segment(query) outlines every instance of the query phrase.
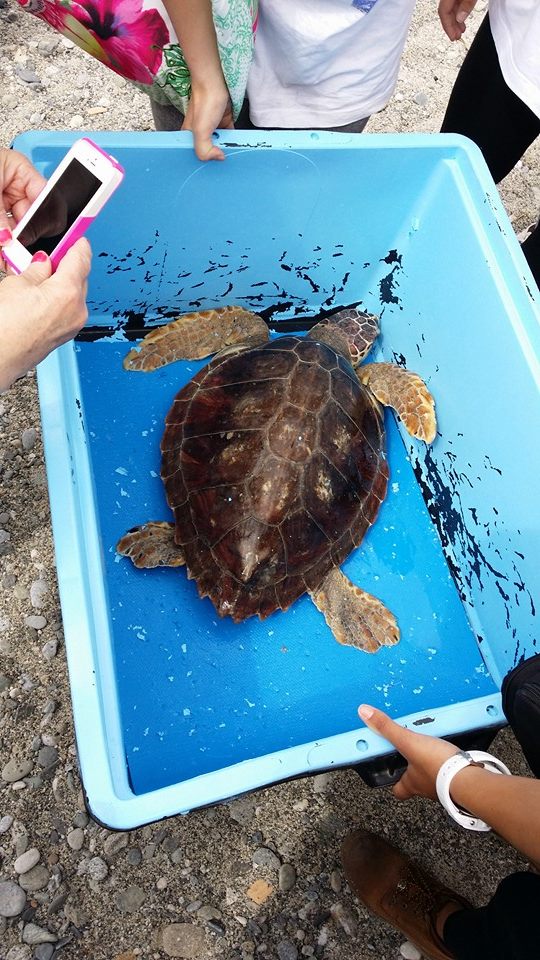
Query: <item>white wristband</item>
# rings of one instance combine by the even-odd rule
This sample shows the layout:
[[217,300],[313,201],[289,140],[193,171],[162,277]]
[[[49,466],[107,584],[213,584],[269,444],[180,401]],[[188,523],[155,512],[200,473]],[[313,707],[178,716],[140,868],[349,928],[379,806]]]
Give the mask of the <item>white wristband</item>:
[[441,766],[436,779],[436,789],[439,800],[444,808],[455,821],[466,829],[478,831],[490,831],[491,827],[482,820],[460,809],[452,800],[450,794],[450,787],[453,777],[461,770],[470,765],[481,766],[497,774],[512,775],[504,763],[491,755],[482,751],[470,750],[472,751],[460,751],[451,757]]

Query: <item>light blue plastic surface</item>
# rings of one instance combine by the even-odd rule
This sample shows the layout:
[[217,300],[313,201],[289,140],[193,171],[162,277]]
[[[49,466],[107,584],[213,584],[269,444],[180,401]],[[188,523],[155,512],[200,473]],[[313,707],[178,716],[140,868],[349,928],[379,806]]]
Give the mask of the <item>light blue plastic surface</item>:
[[[194,159],[188,134],[101,134],[94,138],[126,168],[125,182],[90,231],[95,256],[90,289],[91,325],[116,331],[95,341],[64,346],[40,366],[39,383],[56,552],[81,770],[91,810],[106,825],[125,829],[303,773],[358,762],[388,751],[388,745],[358,725],[358,702],[375,703],[409,724],[430,717],[429,733],[448,735],[501,722],[499,683],[509,667],[536,650],[534,604],[538,594],[538,471],[540,312],[534,284],[478,150],[458,137],[291,134],[232,133],[224,135],[226,163],[202,165]],[[396,613],[403,636],[398,646],[371,656],[338,645],[307,596],[287,612],[236,626],[218,617],[181,570],[137,571],[113,549],[121,533],[147,519],[169,519],[159,475],[159,444],[164,416],[176,391],[200,366],[181,362],[150,375],[123,372],[121,360],[129,348],[123,329],[161,321],[182,311],[238,302],[258,311],[280,307],[273,319],[303,318],[354,301],[381,315],[382,334],[374,358],[404,362],[427,380],[436,398],[440,434],[430,450],[404,436],[387,413],[391,483],[378,522],[343,568],[355,582],[379,596]],[[16,143],[47,175],[77,134],[27,134]]]

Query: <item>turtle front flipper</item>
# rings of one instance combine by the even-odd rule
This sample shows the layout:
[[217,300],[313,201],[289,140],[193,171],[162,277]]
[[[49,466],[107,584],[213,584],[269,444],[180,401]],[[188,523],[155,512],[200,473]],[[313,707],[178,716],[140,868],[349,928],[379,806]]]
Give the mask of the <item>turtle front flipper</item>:
[[410,435],[429,443],[435,439],[437,429],[434,400],[426,385],[418,375],[394,364],[384,363],[369,363],[359,368],[356,372],[361,382],[367,386],[381,404],[392,407],[397,413]]
[[257,342],[267,342],[269,335],[267,326],[261,317],[239,306],[230,306],[200,312],[185,314],[168,324],[153,329],[141,342],[138,348],[132,349],[123,360],[125,370],[149,372],[175,361],[183,359],[201,359],[217,352],[225,347],[256,338]]
[[328,574],[318,590],[310,594],[314,603],[323,614],[336,640],[343,645],[353,646],[370,653],[374,653],[382,646],[392,646],[398,642],[400,635],[396,620],[393,615],[379,600],[352,583],[338,568],[334,568]]
[[185,559],[182,549],[174,542],[175,524],[167,522],[149,522],[131,530],[122,537],[117,544],[117,552],[130,558],[137,568],[152,568],[160,566],[176,567],[185,565]]

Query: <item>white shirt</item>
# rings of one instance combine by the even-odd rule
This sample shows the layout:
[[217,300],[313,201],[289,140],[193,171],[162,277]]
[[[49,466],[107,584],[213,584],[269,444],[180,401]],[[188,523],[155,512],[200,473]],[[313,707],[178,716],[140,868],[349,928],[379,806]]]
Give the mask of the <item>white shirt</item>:
[[386,105],[394,89],[415,0],[260,0],[258,30],[256,35],[254,58],[248,78],[248,92],[251,120],[256,126],[304,128],[341,126],[367,117]]
[[489,5],[490,24],[503,76],[510,89],[540,118],[540,0],[490,0]]

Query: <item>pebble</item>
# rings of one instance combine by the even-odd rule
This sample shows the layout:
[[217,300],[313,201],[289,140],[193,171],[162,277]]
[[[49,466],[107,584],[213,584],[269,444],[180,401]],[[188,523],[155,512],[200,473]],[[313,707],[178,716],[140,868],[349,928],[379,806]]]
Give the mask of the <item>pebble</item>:
[[32,628],[37,630],[42,629],[47,625],[47,621],[45,617],[38,615],[32,615],[25,618],[25,625]]
[[128,863],[133,866],[139,866],[143,860],[142,854],[139,848],[134,847],[128,850],[126,858]]
[[[21,439],[23,448],[26,452],[30,451],[35,444],[37,437],[37,432],[35,428],[31,427],[24,430]],[[37,76],[36,78],[39,83],[39,79]]]
[[19,944],[12,947],[7,953],[4,960],[31,960],[31,948],[26,945]]
[[294,887],[296,880],[296,870],[291,864],[285,863],[279,867],[279,889],[283,892],[289,892]]
[[4,767],[1,775],[3,780],[9,783],[15,783],[25,777],[31,772],[33,765],[30,760],[18,760],[12,757]]
[[40,861],[40,852],[35,848],[31,848],[16,859],[14,865],[15,872],[19,874],[25,874],[35,866]]
[[333,892],[337,894],[341,892],[342,886],[342,880],[340,872],[338,870],[334,870],[330,875],[330,885]]
[[232,801],[228,804],[229,814],[231,819],[241,825],[248,825],[253,818],[255,809],[255,803],[251,798],[243,797]]
[[414,99],[415,103],[420,106],[425,106],[428,102],[428,97],[425,93],[421,92],[415,94]]
[[26,600],[29,596],[29,592],[26,586],[18,582],[17,582],[14,587],[13,593],[16,599],[21,600]]
[[19,877],[19,882],[21,887],[28,892],[35,892],[40,890],[47,886],[50,878],[49,872],[47,870],[43,865],[38,864],[29,871]]
[[328,773],[323,773],[315,776],[313,782],[313,789],[314,793],[318,794],[322,794],[327,792],[329,788],[331,780],[331,775]]
[[40,84],[40,79],[34,70],[29,69],[24,67],[17,66],[14,71],[15,75],[24,82],[30,84]]
[[72,823],[75,828],[83,828],[88,825],[89,821],[89,815],[84,811],[79,811],[73,816]]
[[87,874],[90,879],[97,882],[104,880],[108,874],[108,868],[104,860],[99,857],[94,857],[87,863]]
[[135,913],[141,906],[145,899],[145,893],[143,889],[137,886],[131,886],[116,895],[115,900],[116,905],[119,910],[124,913]]
[[285,940],[277,944],[277,953],[279,960],[298,960],[298,949],[291,941]]
[[158,845],[154,842],[146,844],[142,851],[143,859],[147,861],[153,858]]
[[422,960],[422,956],[421,952],[417,949],[415,945],[408,941],[405,941],[400,947],[400,952],[401,956],[407,960]]
[[210,905],[206,904],[197,909],[197,916],[201,919],[205,921],[216,920],[221,919],[222,915],[220,910]]
[[281,863],[280,859],[273,851],[266,847],[260,847],[253,853],[253,864],[256,866],[263,866],[275,870],[279,870]]
[[13,823],[13,817],[9,815],[6,815],[0,819],[0,835],[6,833],[11,827]]
[[28,923],[24,928],[22,938],[24,943],[32,945],[36,945],[44,943],[56,943],[58,939],[57,936],[46,929],[32,923]]
[[168,885],[168,881],[165,877],[161,877],[157,880],[156,884],[156,888],[158,891],[162,891],[166,889]]
[[73,851],[77,851],[81,850],[84,844],[84,838],[85,840],[84,832],[82,828],[75,828],[67,834],[67,841],[68,845]]
[[330,908],[330,912],[334,921],[340,925],[348,936],[352,937],[356,936],[358,926],[357,921],[350,910],[342,904],[338,902]]
[[84,125],[84,118],[80,115],[75,115],[69,119],[69,127],[72,129],[82,129]]
[[205,955],[206,940],[203,928],[188,923],[174,923],[161,928],[161,940],[163,951],[168,957],[179,958],[186,960],[197,960]]
[[58,650],[58,642],[57,638],[52,638],[45,643],[42,647],[42,652],[45,660],[50,661],[56,657]]
[[39,579],[31,583],[30,590],[30,599],[31,603],[34,608],[40,608],[43,604],[46,596],[49,590],[49,586],[46,580]]
[[54,953],[54,946],[50,943],[42,943],[37,946],[34,952],[34,960],[51,960]]
[[57,763],[58,759],[58,752],[56,748],[51,746],[43,746],[38,753],[38,762],[41,767],[45,769],[50,767]]
[[51,56],[58,50],[59,44],[59,38],[48,38],[46,39],[41,39],[38,43],[37,49],[41,55],[47,57]]
[[103,850],[107,857],[113,857],[128,845],[129,837],[127,833],[113,833],[107,837],[103,844]]
[[0,917],[14,917],[21,914],[26,904],[26,895],[23,889],[13,881],[9,880],[0,882]]

